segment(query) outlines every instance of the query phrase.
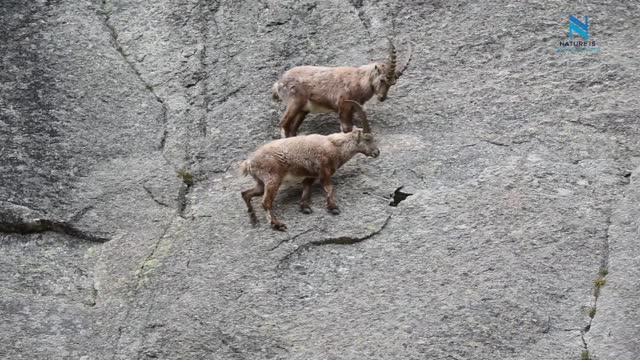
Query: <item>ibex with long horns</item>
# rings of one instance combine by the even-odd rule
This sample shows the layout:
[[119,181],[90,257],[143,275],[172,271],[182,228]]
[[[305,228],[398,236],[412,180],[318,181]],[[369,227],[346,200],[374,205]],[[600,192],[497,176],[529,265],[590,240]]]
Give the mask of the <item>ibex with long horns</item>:
[[349,100],[345,102],[351,102],[357,112],[361,115],[363,129],[353,128],[349,133],[337,133],[326,136],[317,134],[287,138],[276,140],[259,147],[248,159],[242,162],[241,169],[244,176],[251,175],[256,182],[256,186],[241,193],[253,221],[257,220],[250,200],[256,196],[264,195],[262,204],[272,228],[282,231],[286,230],[286,225],[278,220],[273,213],[272,207],[275,196],[282,182],[287,177],[302,178],[303,191],[300,203],[301,211],[308,214],[312,212],[309,205],[311,187],[315,180],[319,180],[327,194],[327,209],[333,214],[340,214],[339,209],[335,201],[335,190],[331,180],[332,175],[344,164],[358,153],[376,158],[380,153],[370,129],[366,115],[359,103]]
[[354,106],[344,100],[349,100],[363,104],[376,95],[379,101],[384,101],[390,88],[403,73],[406,69],[411,59],[412,52],[410,50],[406,62],[397,70],[397,57],[395,47],[389,38],[389,60],[385,63],[372,63],[358,67],[333,67],[301,66],[295,67],[285,72],[280,79],[272,86],[272,94],[274,98],[286,102],[286,110],[279,124],[283,137],[295,136],[300,125],[308,113],[338,112],[341,124],[341,130],[346,133],[351,132]]

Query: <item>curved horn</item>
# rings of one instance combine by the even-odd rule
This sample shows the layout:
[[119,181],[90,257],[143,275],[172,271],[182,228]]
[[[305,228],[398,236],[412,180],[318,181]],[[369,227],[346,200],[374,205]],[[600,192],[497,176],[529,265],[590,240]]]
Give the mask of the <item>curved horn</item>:
[[389,37],[387,37],[387,39],[389,43],[389,60],[387,65],[388,67],[386,76],[389,84],[392,84],[395,80],[397,78],[396,73],[396,68],[397,58],[395,46],[394,47],[393,43]]
[[371,131],[369,123],[366,114],[361,105],[361,104],[355,101],[351,100],[346,100],[344,101],[352,103],[355,105],[356,111],[360,114],[362,123],[363,131],[363,133],[370,133]]
[[407,58],[407,59],[400,69],[398,71],[397,70],[395,75],[396,79],[400,77],[406,69],[408,66],[412,58],[413,52],[413,47],[410,43],[409,54]]

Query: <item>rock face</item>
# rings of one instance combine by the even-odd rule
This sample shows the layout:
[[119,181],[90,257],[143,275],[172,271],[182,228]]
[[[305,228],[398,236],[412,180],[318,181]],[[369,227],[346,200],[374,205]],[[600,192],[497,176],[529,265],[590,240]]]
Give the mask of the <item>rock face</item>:
[[[581,359],[636,359],[640,356],[639,211],[640,119],[639,5],[630,1],[577,6],[551,1],[514,2],[311,0],[299,1],[91,0],[1,1],[0,14],[0,359]],[[356,65],[385,58],[386,34],[394,38],[402,60],[409,43],[413,43],[413,63],[383,103],[368,102],[367,110],[382,153],[378,160],[357,156],[335,176],[341,216],[325,213],[322,189],[314,187],[312,215],[298,213],[299,185],[282,188],[275,209],[290,228],[285,234],[270,230],[259,210],[260,226],[251,227],[239,192],[253,183],[238,174],[239,162],[258,145],[277,137],[282,105],[271,101],[270,87],[281,72],[295,65]],[[555,53],[560,42],[567,40],[568,15],[589,16],[589,35],[602,51]],[[335,114],[309,115],[300,131],[326,134],[340,130]]]

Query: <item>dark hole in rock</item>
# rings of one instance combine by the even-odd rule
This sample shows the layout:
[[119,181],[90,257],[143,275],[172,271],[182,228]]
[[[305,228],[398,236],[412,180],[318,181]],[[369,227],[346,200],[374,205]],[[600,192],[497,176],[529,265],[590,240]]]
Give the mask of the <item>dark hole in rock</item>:
[[625,178],[629,178],[632,174],[631,172],[627,172],[623,175]]
[[391,201],[389,204],[390,206],[397,207],[399,203],[403,201],[407,198],[414,194],[403,192],[401,190],[404,186],[405,185],[398,187],[391,196]]

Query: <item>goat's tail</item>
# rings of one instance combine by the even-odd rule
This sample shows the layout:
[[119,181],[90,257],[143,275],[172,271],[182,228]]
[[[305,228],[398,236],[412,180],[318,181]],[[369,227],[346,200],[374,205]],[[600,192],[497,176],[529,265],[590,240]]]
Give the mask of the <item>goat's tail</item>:
[[240,164],[240,169],[243,176],[249,176],[247,175],[251,174],[251,163],[249,159],[245,160]]
[[279,80],[273,84],[272,89],[272,98],[274,101],[283,100],[282,92],[284,87],[284,84]]

